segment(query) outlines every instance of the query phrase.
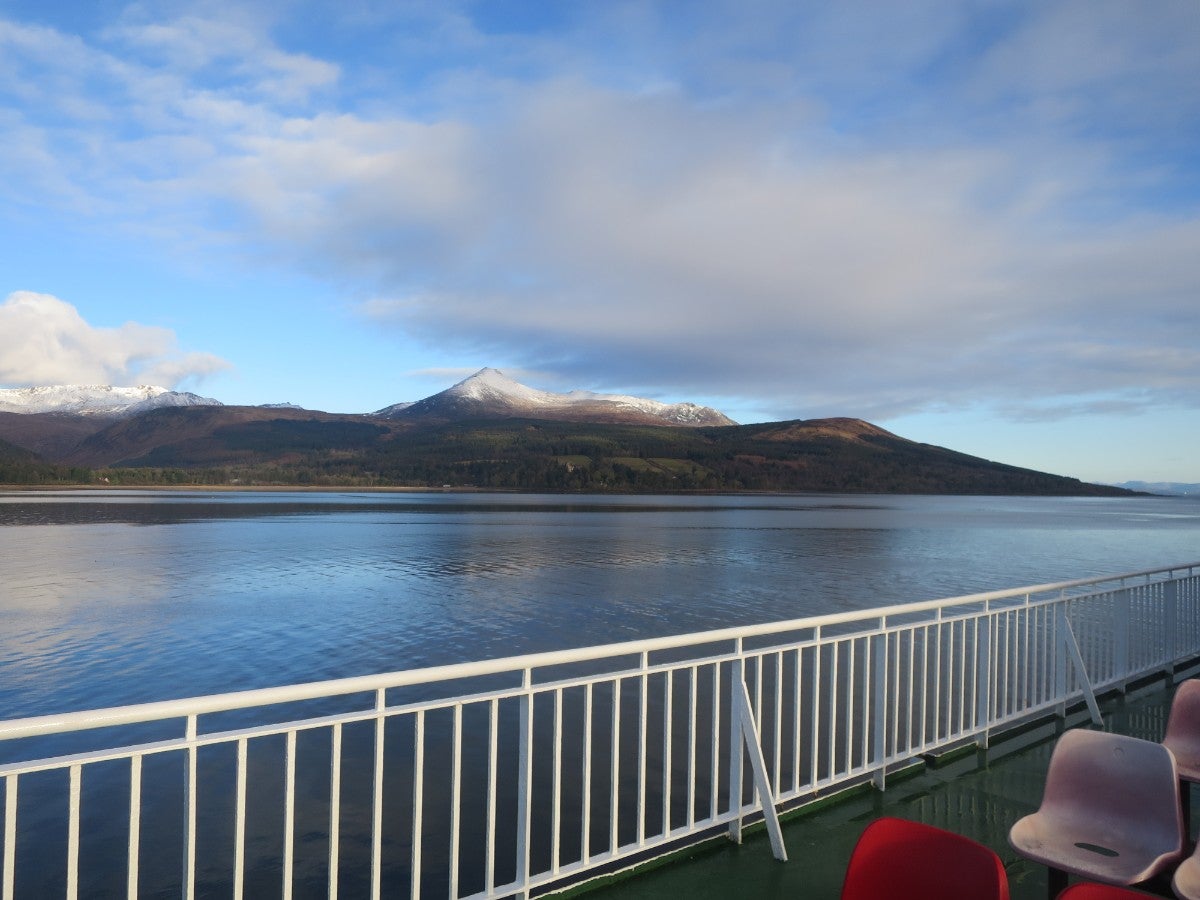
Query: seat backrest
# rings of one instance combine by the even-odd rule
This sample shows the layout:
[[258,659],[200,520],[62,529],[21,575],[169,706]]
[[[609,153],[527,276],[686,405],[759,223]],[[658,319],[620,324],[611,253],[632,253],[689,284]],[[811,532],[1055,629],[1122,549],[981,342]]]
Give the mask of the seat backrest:
[[1041,810],[1068,818],[1094,823],[1100,820],[1130,836],[1139,835],[1153,844],[1182,846],[1183,826],[1175,759],[1170,750],[1158,743],[1122,735],[1084,729],[1072,729],[1062,735],[1055,746],[1047,774]]
[[1008,882],[1001,860],[990,848],[957,834],[920,823],[885,816],[875,820],[862,833],[850,859],[840,900],[864,900],[881,897],[929,900],[1009,900]]
[[1183,746],[1200,744],[1200,678],[1184,680],[1178,687],[1173,698],[1163,743],[1169,746],[1177,742]]

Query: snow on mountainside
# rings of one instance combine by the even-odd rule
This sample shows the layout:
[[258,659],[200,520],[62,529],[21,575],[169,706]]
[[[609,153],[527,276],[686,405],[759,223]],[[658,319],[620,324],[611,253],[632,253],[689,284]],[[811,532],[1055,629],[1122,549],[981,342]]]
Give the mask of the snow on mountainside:
[[485,368],[446,390],[414,403],[394,404],[374,414],[385,418],[485,416],[547,418],[605,422],[622,421],[634,423],[694,426],[730,425],[737,424],[719,411],[691,403],[669,404],[637,397],[576,391],[565,394],[539,390],[522,384],[491,368]]
[[174,392],[158,386],[117,387],[102,385],[61,385],[13,389],[0,389],[0,412],[32,414],[39,413],[57,413],[104,418],[121,418],[162,407],[197,406],[221,406],[220,401],[202,397],[189,392]]

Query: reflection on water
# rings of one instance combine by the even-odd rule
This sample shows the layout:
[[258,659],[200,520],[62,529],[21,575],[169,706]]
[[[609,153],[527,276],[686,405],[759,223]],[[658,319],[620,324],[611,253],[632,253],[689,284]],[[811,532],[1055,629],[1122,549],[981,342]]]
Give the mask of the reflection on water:
[[797,496],[711,497],[564,497],[533,495],[224,493],[111,492],[0,493],[0,718],[361,674],[775,620],[1180,563],[1200,558],[1200,502],[1184,498],[1120,499]]

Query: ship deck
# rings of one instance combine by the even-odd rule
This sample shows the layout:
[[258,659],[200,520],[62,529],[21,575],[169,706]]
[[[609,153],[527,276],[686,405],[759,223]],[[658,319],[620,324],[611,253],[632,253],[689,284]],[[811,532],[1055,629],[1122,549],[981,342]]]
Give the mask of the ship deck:
[[[890,776],[885,792],[866,785],[797,810],[784,822],[783,833],[789,861],[774,860],[766,831],[759,827],[738,846],[721,839],[679,853],[668,860],[614,876],[586,891],[587,900],[646,900],[665,897],[708,898],[753,897],[837,898],[849,856],[861,831],[872,819],[884,815],[912,819],[966,835],[994,849],[1006,865],[1012,900],[1044,900],[1047,891],[1045,867],[1027,861],[1009,847],[1006,835],[1013,822],[1037,808],[1055,738],[1066,727],[1091,727],[1085,711],[1075,711],[1064,720],[1052,720],[996,738],[987,750],[967,748]],[[1111,695],[1100,702],[1105,729],[1157,741],[1164,735],[1172,691],[1162,679],[1123,695]],[[1166,884],[1155,886],[1163,896],[1173,896]]]

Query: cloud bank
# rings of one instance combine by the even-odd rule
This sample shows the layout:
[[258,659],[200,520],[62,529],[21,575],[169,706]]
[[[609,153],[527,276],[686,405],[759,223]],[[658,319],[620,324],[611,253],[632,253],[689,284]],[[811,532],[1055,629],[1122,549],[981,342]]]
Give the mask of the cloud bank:
[[[313,24],[329,40],[363,39],[360,56],[336,61],[320,40],[264,18],[143,20],[135,6],[118,25],[81,37],[46,26],[0,24],[0,80],[24,102],[0,112],[13,141],[0,166],[11,200],[32,203],[51,197],[65,209],[171,241],[212,244],[342,284],[367,317],[456,357],[559,373],[568,384],[752,403],[775,418],[846,413],[875,419],[989,403],[1017,420],[1200,403],[1200,182],[1198,171],[1200,105],[1200,23],[1190,2],[1156,4],[1154,15],[1118,2],[992,3],[918,2],[891,13],[875,4],[846,3],[825,11],[764,2],[752,16],[736,5],[633,4],[569,13],[551,30],[499,28],[479,6],[410,4],[391,14],[357,9]],[[96,372],[118,371],[146,352],[89,355]],[[122,348],[153,341],[135,328],[109,337]]]
[[104,384],[122,386],[145,384],[173,388],[200,380],[230,365],[212,354],[179,351],[174,333],[167,329],[130,323],[114,328],[97,327],[87,323],[74,306],[51,295],[20,291],[11,293],[0,306],[0,383],[8,388],[65,384]]

